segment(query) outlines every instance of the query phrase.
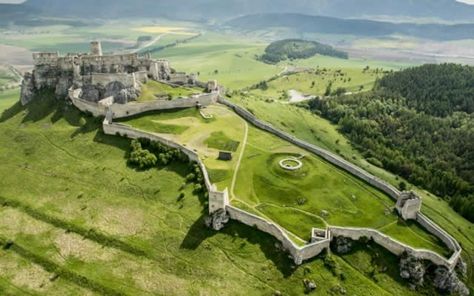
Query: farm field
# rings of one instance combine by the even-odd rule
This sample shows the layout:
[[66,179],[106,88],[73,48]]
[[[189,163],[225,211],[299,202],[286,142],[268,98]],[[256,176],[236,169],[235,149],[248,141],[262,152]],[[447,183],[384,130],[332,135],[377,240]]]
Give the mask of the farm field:
[[280,72],[283,68],[278,66],[270,65],[265,64],[256,60],[255,56],[262,53],[266,45],[261,42],[238,39],[216,33],[206,32],[205,34],[189,43],[181,44],[175,47],[164,50],[154,54],[154,57],[168,59],[175,68],[188,72],[198,73],[201,80],[205,81],[213,79],[217,79],[221,84],[231,89],[239,89],[269,78]]
[[[210,171],[211,182],[216,182],[219,189],[229,188],[232,199],[253,209],[253,212],[270,219],[282,226],[301,242],[308,241],[312,228],[327,225],[366,227],[379,229],[383,232],[394,234],[395,238],[410,245],[435,251],[444,255],[449,256],[442,242],[430,235],[415,223],[408,225],[397,222],[398,217],[393,211],[394,203],[390,198],[355,178],[301,149],[251,126],[245,127],[246,123],[230,110],[222,106],[210,106],[203,111],[213,116],[213,120],[209,122],[199,117],[199,113],[196,109],[173,112],[156,113],[153,115],[136,117],[130,121],[121,119],[123,123],[161,135],[191,148],[200,154]],[[232,162],[218,161],[217,156],[218,150],[210,147],[209,142],[213,140],[216,132],[223,132],[226,140],[242,143],[248,138],[246,145],[239,148],[234,155]],[[304,156],[300,160],[303,164],[302,168],[293,172],[284,171],[279,165],[279,161],[286,158]],[[235,172],[236,160],[242,153],[242,158],[236,177],[235,185],[229,181]],[[163,128],[167,126],[187,126],[184,132],[176,129],[171,134]],[[216,180],[216,170],[226,177],[218,176]],[[243,134],[248,128],[248,136]]]

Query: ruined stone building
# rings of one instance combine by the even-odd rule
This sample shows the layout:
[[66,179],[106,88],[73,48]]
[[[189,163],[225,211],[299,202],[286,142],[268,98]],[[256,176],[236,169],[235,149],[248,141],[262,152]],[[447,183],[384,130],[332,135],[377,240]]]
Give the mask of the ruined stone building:
[[91,45],[91,52],[86,54],[82,53],[72,53],[61,56],[57,53],[33,53],[34,67],[33,73],[25,73],[21,93],[21,102],[23,106],[33,99],[35,93],[44,88],[54,89],[57,98],[66,98],[71,90],[79,90],[80,98],[92,102],[97,102],[107,98],[115,103],[123,104],[137,99],[140,94],[141,84],[150,79],[177,84],[196,84],[196,76],[183,73],[176,73],[170,66],[168,60],[152,59],[149,54],[140,57],[137,53],[129,54],[103,55],[100,42],[94,41]]

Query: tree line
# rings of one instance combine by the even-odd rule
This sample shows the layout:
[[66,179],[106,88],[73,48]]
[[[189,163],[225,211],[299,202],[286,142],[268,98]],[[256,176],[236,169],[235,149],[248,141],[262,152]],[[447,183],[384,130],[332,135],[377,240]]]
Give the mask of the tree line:
[[474,97],[471,93],[474,79],[474,67],[445,64],[443,65],[427,65],[389,74],[378,81],[371,92],[346,96],[342,95],[329,98],[318,98],[308,103],[311,110],[338,125],[341,132],[346,135],[367,160],[377,166],[382,167],[406,179],[416,185],[427,189],[436,194],[449,200],[452,207],[470,221],[474,221],[474,115],[472,108]]

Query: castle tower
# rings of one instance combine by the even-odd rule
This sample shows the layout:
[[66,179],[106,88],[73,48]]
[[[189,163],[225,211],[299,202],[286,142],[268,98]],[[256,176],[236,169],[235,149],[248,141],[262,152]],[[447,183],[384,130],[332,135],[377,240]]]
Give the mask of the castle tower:
[[420,197],[418,196],[413,192],[406,192],[406,191],[401,193],[399,198],[398,199],[396,204],[396,208],[400,216],[405,220],[413,219],[415,220],[419,211],[420,211],[422,202]]
[[91,47],[91,55],[100,56],[102,56],[102,51],[101,42],[99,41],[93,41],[90,43]]

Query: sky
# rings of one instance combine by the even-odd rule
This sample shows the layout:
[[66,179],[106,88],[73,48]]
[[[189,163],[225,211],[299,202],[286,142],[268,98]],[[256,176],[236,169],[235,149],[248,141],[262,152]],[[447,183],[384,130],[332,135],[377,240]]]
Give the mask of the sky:
[[[26,1],[24,0],[0,0],[0,3],[20,3]],[[461,2],[469,4],[474,5],[474,0],[453,0],[456,1]]]

